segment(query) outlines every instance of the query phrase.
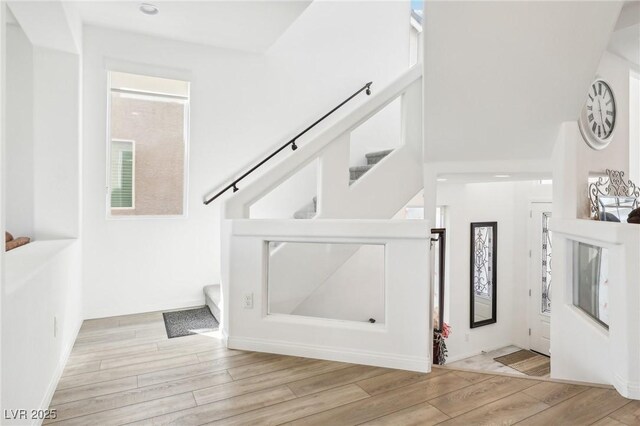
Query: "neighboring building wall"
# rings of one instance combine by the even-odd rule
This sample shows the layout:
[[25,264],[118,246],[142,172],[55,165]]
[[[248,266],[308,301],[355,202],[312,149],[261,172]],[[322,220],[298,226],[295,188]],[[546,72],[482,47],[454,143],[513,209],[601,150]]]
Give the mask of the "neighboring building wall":
[[[85,28],[84,49],[84,214],[83,231],[86,237],[84,255],[85,313],[88,318],[203,304],[202,286],[220,281],[219,216],[220,199],[206,208],[202,203],[204,195],[282,143],[329,110],[367,81],[375,81],[374,92],[398,76],[408,67],[409,2],[373,2],[364,7],[356,2],[313,2],[266,55],[251,54],[90,27]],[[106,66],[125,72],[148,74],[191,81],[191,112],[188,217],[176,219],[128,220],[106,221],[105,171],[106,159]],[[364,96],[340,112],[338,117],[365,100]],[[296,205],[301,206],[310,201],[307,193]]]
[[185,177],[184,162],[185,156],[184,105],[180,103],[150,101],[114,96],[111,100],[111,139],[135,140],[135,179],[134,183],[135,203],[133,209],[111,209],[111,215],[183,215],[184,181]]

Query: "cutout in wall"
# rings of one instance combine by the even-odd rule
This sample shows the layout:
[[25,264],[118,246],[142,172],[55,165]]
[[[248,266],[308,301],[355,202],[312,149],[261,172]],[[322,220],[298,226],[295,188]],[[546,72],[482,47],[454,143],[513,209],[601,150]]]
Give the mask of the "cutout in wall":
[[252,219],[312,219],[317,215],[318,211],[317,186],[318,188],[318,160],[317,159],[308,163],[286,180],[259,199],[250,206],[249,217]]
[[401,113],[402,97],[398,97],[369,119],[351,132],[350,141],[350,159],[349,163],[351,174],[351,180],[357,179],[372,167],[381,161],[394,149],[398,148],[401,144]]
[[268,269],[267,291],[269,315],[280,314],[380,324],[385,322],[385,245],[378,244],[321,243],[271,241],[267,243]]

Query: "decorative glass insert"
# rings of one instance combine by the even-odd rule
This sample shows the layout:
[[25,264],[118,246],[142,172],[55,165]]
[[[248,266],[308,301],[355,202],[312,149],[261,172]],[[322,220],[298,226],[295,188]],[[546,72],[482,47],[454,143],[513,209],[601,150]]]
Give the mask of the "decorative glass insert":
[[551,217],[551,212],[544,212],[542,216],[542,275],[541,280],[542,286],[541,309],[541,313],[546,314],[551,314],[551,295],[552,273],[552,233],[549,229],[549,220]]
[[497,237],[497,222],[483,222],[481,223],[471,223],[471,239],[470,243],[471,251],[470,282],[471,286],[470,321],[470,328],[482,326],[495,323],[497,315],[496,300]]
[[479,296],[490,297],[492,292],[493,282],[492,266],[493,264],[493,227],[476,227],[474,230],[474,261],[473,282],[475,294]]
[[608,329],[609,317],[609,299],[608,295],[609,281],[609,264],[608,257],[609,253],[608,249],[580,242],[574,241],[573,246],[573,304],[585,312],[603,326]]

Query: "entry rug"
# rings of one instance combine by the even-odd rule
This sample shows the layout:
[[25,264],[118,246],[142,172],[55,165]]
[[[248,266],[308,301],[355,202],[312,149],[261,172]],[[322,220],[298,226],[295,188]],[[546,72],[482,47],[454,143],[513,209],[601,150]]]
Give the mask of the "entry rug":
[[208,306],[203,306],[205,307],[180,311],[165,312],[163,315],[168,338],[172,338],[214,331],[218,329],[219,323],[210,311]]
[[520,350],[510,354],[494,358],[494,360],[516,370],[529,376],[544,377],[548,377],[550,374],[550,358],[528,350]]

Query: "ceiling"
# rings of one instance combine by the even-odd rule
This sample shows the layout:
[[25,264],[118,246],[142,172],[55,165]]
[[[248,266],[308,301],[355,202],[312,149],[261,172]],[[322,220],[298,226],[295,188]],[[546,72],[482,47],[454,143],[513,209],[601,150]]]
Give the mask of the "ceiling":
[[627,2],[621,12],[615,29],[611,36],[608,50],[618,55],[635,64],[640,66],[640,2]]
[[456,2],[425,2],[425,110],[425,158],[429,161],[469,161],[524,160],[550,158],[561,122],[575,121],[584,101],[584,94],[596,71],[620,12],[621,2],[492,2],[456,1]]
[[143,14],[139,9],[141,1],[78,1],[73,3],[81,15],[83,22],[87,24],[205,45],[255,52],[264,52],[274,43],[310,4],[312,0],[267,1],[164,1],[144,0],[158,7],[159,13],[153,16]]

